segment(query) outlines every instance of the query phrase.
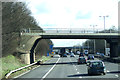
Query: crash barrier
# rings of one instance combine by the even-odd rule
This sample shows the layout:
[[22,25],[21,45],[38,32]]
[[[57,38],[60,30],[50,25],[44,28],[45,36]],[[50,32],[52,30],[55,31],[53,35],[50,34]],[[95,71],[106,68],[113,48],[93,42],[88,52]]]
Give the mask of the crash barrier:
[[13,73],[21,70],[27,68],[36,64],[38,64],[38,65],[42,63],[43,61],[44,60],[40,60],[36,62],[23,67],[19,68],[15,70],[10,71],[5,77],[7,80],[12,73]]

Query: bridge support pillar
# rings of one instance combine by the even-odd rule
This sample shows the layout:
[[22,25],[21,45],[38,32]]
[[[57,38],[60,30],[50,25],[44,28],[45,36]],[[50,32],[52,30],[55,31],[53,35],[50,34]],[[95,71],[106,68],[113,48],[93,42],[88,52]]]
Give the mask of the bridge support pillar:
[[116,57],[118,57],[119,50],[118,49],[119,45],[117,44],[119,44],[117,39],[110,39],[112,40],[107,40],[108,43],[110,43],[110,56],[111,58]]
[[61,56],[62,58],[64,53],[65,55],[65,48],[61,48],[60,50]]
[[30,53],[30,64],[34,63],[35,59],[35,55],[34,50],[31,50]]
[[69,53],[71,53],[71,50],[73,49],[69,49]]

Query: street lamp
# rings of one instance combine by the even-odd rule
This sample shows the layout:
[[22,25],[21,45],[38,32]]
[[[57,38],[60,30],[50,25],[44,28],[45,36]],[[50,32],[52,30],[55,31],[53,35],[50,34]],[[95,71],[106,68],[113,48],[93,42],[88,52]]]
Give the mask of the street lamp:
[[108,15],[106,16],[100,16],[98,17],[103,17],[104,21],[104,32],[105,30],[105,21],[106,17],[110,17]]
[[[104,21],[104,33],[105,31],[105,21],[106,17],[110,17],[108,15],[106,16],[100,16],[98,17],[103,17]],[[104,40],[105,46],[105,55],[106,53],[106,40]]]

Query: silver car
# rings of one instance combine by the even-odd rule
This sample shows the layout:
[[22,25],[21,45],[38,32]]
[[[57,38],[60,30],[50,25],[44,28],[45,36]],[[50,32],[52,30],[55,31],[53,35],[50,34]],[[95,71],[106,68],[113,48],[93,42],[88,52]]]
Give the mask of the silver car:
[[91,74],[99,74],[103,73],[104,76],[106,73],[106,68],[103,61],[99,60],[94,60],[96,61],[93,60],[88,62],[87,61],[88,71],[89,76]]

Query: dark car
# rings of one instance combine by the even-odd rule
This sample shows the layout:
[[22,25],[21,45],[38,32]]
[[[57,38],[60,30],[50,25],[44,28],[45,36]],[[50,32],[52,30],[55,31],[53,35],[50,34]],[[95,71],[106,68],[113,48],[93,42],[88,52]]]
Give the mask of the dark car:
[[67,54],[63,54],[63,57],[67,57]]
[[79,56],[80,57],[84,57],[84,53],[80,53]]
[[85,63],[86,64],[87,59],[86,61],[85,57],[79,57],[78,60],[78,64]]
[[94,74],[99,74],[103,73],[104,76],[106,73],[106,69],[103,61],[99,60],[93,60],[88,62],[87,63],[88,69],[88,73],[89,75]]
[[92,54],[88,55],[87,61],[88,60],[94,60],[94,55],[90,55]]

